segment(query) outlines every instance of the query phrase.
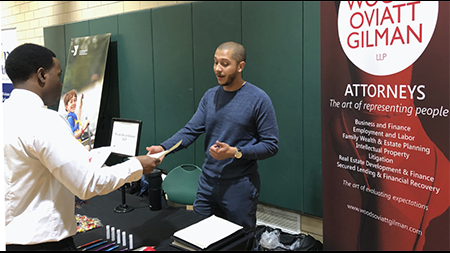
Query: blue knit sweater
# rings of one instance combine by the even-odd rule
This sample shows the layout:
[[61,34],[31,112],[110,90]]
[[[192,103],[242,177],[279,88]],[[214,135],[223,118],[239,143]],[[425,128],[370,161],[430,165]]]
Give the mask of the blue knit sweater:
[[[205,141],[204,145],[205,155],[205,161],[202,167],[203,173],[212,178],[230,179],[239,178],[252,173],[257,173],[257,161],[274,156],[278,151],[278,127],[274,108],[268,95],[261,89],[250,83],[246,82],[239,90],[231,92],[226,91],[220,86],[216,86],[206,91],[199,104],[197,111],[186,125],[170,138],[160,144],[166,149],[183,140],[179,148],[172,152],[176,152],[189,146],[203,133],[205,133]],[[209,153],[209,147],[215,144],[216,140],[241,149],[243,155],[241,159],[229,158],[219,161],[211,157]]]

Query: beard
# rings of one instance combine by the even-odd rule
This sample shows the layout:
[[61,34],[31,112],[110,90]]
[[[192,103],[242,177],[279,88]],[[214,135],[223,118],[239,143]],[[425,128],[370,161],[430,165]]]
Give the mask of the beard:
[[237,72],[235,72],[229,76],[227,80],[224,84],[221,84],[219,83],[220,86],[229,86],[236,78]]

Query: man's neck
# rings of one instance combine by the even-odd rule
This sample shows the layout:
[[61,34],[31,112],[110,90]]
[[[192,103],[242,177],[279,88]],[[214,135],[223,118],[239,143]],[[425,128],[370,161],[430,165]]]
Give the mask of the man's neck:
[[223,86],[223,88],[225,91],[232,92],[238,90],[244,85],[246,81],[245,81],[241,78],[238,80],[233,80],[235,81],[231,84],[226,86]]

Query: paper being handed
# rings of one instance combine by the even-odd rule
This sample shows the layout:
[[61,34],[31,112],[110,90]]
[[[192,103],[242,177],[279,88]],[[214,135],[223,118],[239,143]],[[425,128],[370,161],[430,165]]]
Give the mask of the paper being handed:
[[168,150],[157,153],[152,154],[148,154],[149,157],[150,155],[150,157],[158,159],[170,152],[177,148],[181,143],[183,141],[181,140],[169,149]]
[[105,147],[100,147],[92,149],[88,152],[90,153],[89,162],[91,163],[94,168],[101,168],[104,164],[112,152],[112,147],[110,146],[103,146]]

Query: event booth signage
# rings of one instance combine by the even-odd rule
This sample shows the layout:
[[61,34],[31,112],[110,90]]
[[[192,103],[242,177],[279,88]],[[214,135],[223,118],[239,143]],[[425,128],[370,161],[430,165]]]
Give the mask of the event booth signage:
[[2,29],[1,31],[1,35],[0,39],[2,52],[1,57],[2,82],[2,88],[3,98],[2,102],[9,98],[10,94],[13,89],[13,85],[11,81],[6,73],[5,64],[6,59],[9,55],[9,54],[17,45],[17,38],[16,31],[15,27],[10,29]]
[[450,200],[449,125],[450,104],[449,97],[449,3],[433,1],[359,1],[331,2],[323,1],[321,5],[321,77],[323,201],[323,233],[325,250],[449,250],[449,204]]
[[67,110],[64,98],[69,91],[75,90],[77,95],[76,107],[75,111],[80,128],[89,120],[89,126],[81,137],[82,144],[88,146],[93,149],[99,116],[102,94],[105,76],[105,70],[111,34],[107,34],[95,35],[91,36],[72,38],[68,53],[67,61],[58,112],[62,115],[67,118],[69,111]]

